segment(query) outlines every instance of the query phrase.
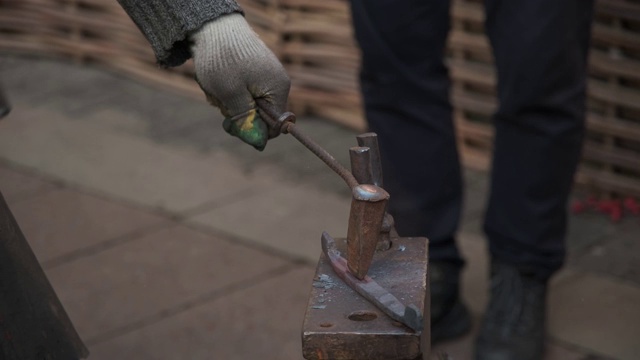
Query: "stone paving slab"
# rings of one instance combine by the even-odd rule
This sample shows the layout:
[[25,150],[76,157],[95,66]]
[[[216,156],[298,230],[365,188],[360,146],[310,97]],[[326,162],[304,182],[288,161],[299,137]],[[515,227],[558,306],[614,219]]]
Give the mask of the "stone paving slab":
[[462,279],[461,295],[465,303],[473,314],[483,314],[488,301],[489,277],[489,260],[486,241],[477,235],[463,233],[459,235],[457,242],[460,250],[466,262],[466,266],[463,270]]
[[[474,352],[475,340],[478,333],[481,317],[475,316],[473,319],[474,327],[467,335],[455,340],[441,343],[434,346],[432,350],[431,360],[468,360],[474,358]],[[598,358],[582,351],[576,349],[561,345],[549,340],[545,345],[545,353],[544,360],[598,360]]]
[[[181,96],[174,92],[165,91],[132,81],[115,73],[88,66],[80,67],[76,65],[54,61],[43,61],[35,63],[34,70],[24,75],[25,70],[17,72],[4,69],[0,66],[0,76],[11,96],[16,117],[23,112],[36,108],[65,114],[72,122],[90,123],[100,126],[125,125],[126,130],[134,130],[136,134],[161,142],[172,142],[180,139],[179,133],[194,127],[198,128],[197,134],[202,134],[208,143],[216,143],[230,140],[221,129],[222,118],[218,110],[208,105],[204,99],[198,100]],[[131,129],[121,117],[134,121],[145,126]],[[45,85],[39,86],[40,81]],[[216,131],[202,131],[212,129]]]
[[558,284],[550,294],[549,309],[550,334],[562,340],[620,360],[631,360],[640,358],[640,289],[627,283],[614,281],[610,278],[588,274],[582,274],[577,278]]
[[164,218],[139,209],[121,205],[114,202],[68,189],[59,189],[48,192],[11,205],[11,209],[17,221],[38,259],[46,267],[52,261],[83,249],[89,248],[139,230],[166,223]]
[[[127,129],[129,134],[147,138],[155,142],[165,144],[177,144],[187,147],[210,150],[224,147],[228,149],[233,139],[222,130],[222,116],[219,111],[203,101],[185,98],[176,94],[149,88],[133,82],[119,79],[115,84],[106,83],[102,90],[113,96],[80,117],[80,121],[98,124],[108,127],[114,124],[119,125],[126,124],[120,118],[124,116],[135,119],[136,123],[143,125],[135,129]],[[116,93],[112,90],[115,85],[122,90]]]
[[81,336],[89,343],[114,332],[118,333],[133,323],[155,316],[200,296],[243,282],[286,264],[283,260],[182,226],[175,226],[170,228],[150,233],[138,239],[84,258],[47,270],[48,276]]
[[614,234],[619,231],[619,226],[611,221],[606,215],[595,213],[588,213],[569,216],[568,221],[568,225],[567,242],[570,259],[578,258],[584,254],[588,249],[604,239],[615,238]]
[[2,58],[0,58],[0,71],[5,72],[10,71],[14,71],[19,68],[25,64],[21,57],[7,56],[2,56]]
[[628,281],[633,282],[636,286],[640,286],[640,232],[638,230],[640,219],[636,217],[630,217],[615,225],[615,231],[608,241],[601,241],[583,252],[580,256],[576,256],[571,258],[569,263],[582,271],[589,271],[616,277]]
[[147,140],[115,134],[89,124],[73,123],[57,114],[35,110],[21,112],[20,116],[4,119],[0,126],[0,157],[58,178],[70,183],[97,190],[113,196],[149,206],[176,212],[183,211],[209,201],[244,191],[261,179],[247,179],[235,166],[234,160],[222,154],[205,155],[165,148]]
[[40,179],[15,170],[7,165],[0,162],[0,191],[9,205],[14,204],[19,201],[58,188],[56,184],[49,182]]
[[463,224],[470,222],[483,216],[488,198],[489,180],[486,173],[482,173],[477,171],[465,170],[463,172],[464,188],[463,212],[461,222]]
[[[73,96],[66,104],[71,108],[81,106],[83,102],[70,101],[74,98],[91,98],[100,93],[99,87],[93,85],[97,82],[110,76],[106,73],[93,70],[89,68],[76,66],[59,61],[51,60],[42,60],[17,57],[3,57],[3,62],[6,66],[0,65],[0,78],[6,93],[17,111],[26,106],[31,108],[46,105],[47,101],[56,96],[64,88],[74,89]],[[23,100],[27,101],[27,103],[20,102]]]
[[301,330],[304,313],[314,271],[311,267],[299,267],[294,270],[251,287],[227,295],[204,305],[165,319],[151,327],[140,329],[90,347],[92,360],[132,359],[151,359],[158,360],[189,359],[193,360],[230,359],[301,360]]
[[288,186],[284,184],[267,191],[262,191],[253,196],[226,205],[222,205],[210,211],[188,219],[189,222],[212,228],[236,235],[276,249],[292,256],[316,263],[320,254],[320,236],[324,230],[337,237],[346,236],[350,203],[350,199],[339,197],[329,193],[323,193],[310,186]]

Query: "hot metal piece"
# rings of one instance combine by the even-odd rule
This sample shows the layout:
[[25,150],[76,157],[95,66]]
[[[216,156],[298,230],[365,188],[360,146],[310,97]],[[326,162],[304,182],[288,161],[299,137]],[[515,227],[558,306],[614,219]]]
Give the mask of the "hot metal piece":
[[364,279],[371,264],[378,241],[379,236],[384,217],[386,206],[390,195],[383,189],[374,185],[359,185],[352,189],[352,200],[349,218],[347,238],[348,239],[347,264],[349,269],[354,276],[360,280]]
[[422,311],[414,305],[405,306],[394,296],[375,282],[375,281],[366,275],[361,281],[351,274],[347,269],[347,263],[345,259],[341,257],[339,252],[336,247],[335,242],[325,231],[322,235],[322,250],[329,260],[336,274],[351,287],[375,305],[386,314],[393,319],[402,323],[415,331],[419,331],[423,330],[423,322]]

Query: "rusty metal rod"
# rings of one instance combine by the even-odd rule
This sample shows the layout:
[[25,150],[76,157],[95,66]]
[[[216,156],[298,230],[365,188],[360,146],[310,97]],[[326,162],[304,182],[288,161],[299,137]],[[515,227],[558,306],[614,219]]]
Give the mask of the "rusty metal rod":
[[367,147],[351,147],[349,150],[350,154],[351,166],[351,172],[356,179],[360,184],[373,184],[372,179],[372,174],[370,154],[370,149]]
[[359,185],[352,173],[341,164],[328,152],[324,149],[312,139],[298,129],[295,125],[295,115],[288,112],[279,115],[269,102],[264,99],[255,99],[260,109],[264,119],[270,127],[279,128],[281,133],[285,134],[289,133],[314,154],[319,158],[330,168],[344,180],[348,186],[352,189]]
[[328,152],[306,135],[301,132],[293,123],[288,123],[282,126],[289,133],[306,147],[319,158],[337,174],[342,178],[351,189],[359,185],[354,176]]

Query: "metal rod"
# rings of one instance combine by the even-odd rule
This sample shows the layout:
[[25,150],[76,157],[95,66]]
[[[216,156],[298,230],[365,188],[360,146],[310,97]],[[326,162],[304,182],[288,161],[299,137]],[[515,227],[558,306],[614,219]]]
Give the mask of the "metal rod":
[[359,184],[352,174],[343,166],[329,153],[314,141],[302,132],[291,123],[283,124],[283,130],[286,130],[319,158],[345,181],[348,186],[352,189],[359,185]]
[[351,168],[351,172],[356,179],[360,184],[373,184],[372,181],[371,163],[370,154],[370,148],[366,147],[353,147],[349,149],[350,154]]
[[359,146],[364,147],[370,147],[370,152],[371,166],[372,180],[371,184],[383,187],[383,173],[381,164],[381,160],[378,142],[378,138],[376,133],[369,132],[356,136],[357,141]]
[[351,190],[359,184],[352,173],[342,165],[329,153],[313,140],[299,130],[295,125],[295,116],[291,113],[278,114],[269,102],[264,99],[255,99],[263,115],[263,118],[270,127],[280,128],[280,132],[285,134],[289,133],[319,158],[330,168],[344,180]]

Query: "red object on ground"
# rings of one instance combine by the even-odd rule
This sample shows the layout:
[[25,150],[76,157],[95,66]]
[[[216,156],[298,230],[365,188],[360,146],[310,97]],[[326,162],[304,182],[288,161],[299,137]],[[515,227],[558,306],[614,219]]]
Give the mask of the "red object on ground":
[[634,198],[628,197],[624,200],[624,208],[628,211],[635,215],[639,215],[640,213],[640,205]]
[[588,211],[596,211],[608,215],[613,222],[619,222],[625,214],[640,215],[640,202],[634,198],[628,197],[623,200],[618,199],[610,200],[599,200],[593,197],[590,197],[585,200],[578,200],[574,201],[571,207],[572,214],[579,214]]
[[581,213],[587,210],[587,205],[586,203],[579,200],[576,200],[572,205],[571,209],[572,213],[577,214]]

